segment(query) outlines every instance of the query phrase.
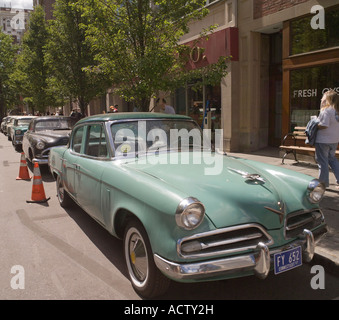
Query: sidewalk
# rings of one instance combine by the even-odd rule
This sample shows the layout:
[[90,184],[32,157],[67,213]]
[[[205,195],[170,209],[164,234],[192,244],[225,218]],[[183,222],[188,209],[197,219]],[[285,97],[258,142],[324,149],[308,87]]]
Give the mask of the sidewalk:
[[[313,261],[313,263],[321,265],[325,267],[327,271],[339,275],[339,192],[335,188],[336,181],[332,172],[330,172],[330,186],[326,191],[324,198],[320,205],[323,211],[328,228],[328,232],[320,240],[317,244]],[[293,157],[285,159],[285,164],[283,165],[280,150],[277,148],[268,147],[250,154],[242,153],[226,153],[230,156],[253,160],[279,166],[284,166],[285,168],[306,174],[316,178],[318,177],[318,168],[314,160],[312,157],[298,158],[299,163],[296,163],[293,159]]]

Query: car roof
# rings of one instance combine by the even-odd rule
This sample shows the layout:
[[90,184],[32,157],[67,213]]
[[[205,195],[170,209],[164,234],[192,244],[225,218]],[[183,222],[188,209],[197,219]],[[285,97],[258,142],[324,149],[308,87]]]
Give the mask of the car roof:
[[78,123],[101,121],[108,121],[127,120],[132,119],[130,120],[135,120],[158,119],[175,119],[179,120],[180,119],[191,120],[191,118],[187,116],[174,114],[157,113],[151,112],[120,112],[116,113],[99,114],[91,116],[90,116],[80,120]]
[[70,120],[73,118],[66,116],[38,116],[33,119],[36,121],[41,121],[39,120],[44,121],[50,120],[65,119]]
[[18,116],[15,118],[19,120],[28,119],[32,119],[38,117],[36,116],[31,116],[27,115],[25,116]]

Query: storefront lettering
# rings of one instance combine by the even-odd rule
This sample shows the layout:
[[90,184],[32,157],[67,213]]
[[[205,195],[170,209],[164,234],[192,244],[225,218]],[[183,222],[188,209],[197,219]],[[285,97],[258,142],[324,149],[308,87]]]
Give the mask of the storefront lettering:
[[328,91],[330,90],[334,90],[338,95],[339,93],[339,87],[334,87],[336,88],[324,88],[322,92],[322,94],[323,94]]
[[204,50],[205,49],[198,46],[195,46],[191,48],[190,53],[190,58],[193,63],[197,63],[202,57],[204,60],[205,56],[203,54]]
[[301,98],[316,97],[317,95],[317,89],[306,89],[302,90],[294,90],[293,93],[293,98]]
[[313,5],[310,12],[313,14],[317,14],[311,19],[311,25],[312,29],[316,30],[319,29],[325,29],[325,12],[324,8],[320,5]]
[[[304,89],[302,90],[293,90],[293,98],[308,98],[317,97],[318,93],[318,89]],[[339,87],[333,87],[335,88],[327,87],[322,90],[322,91],[319,90],[319,93],[320,91],[322,96],[325,92],[326,92],[330,90],[334,90],[335,92],[339,94]]]

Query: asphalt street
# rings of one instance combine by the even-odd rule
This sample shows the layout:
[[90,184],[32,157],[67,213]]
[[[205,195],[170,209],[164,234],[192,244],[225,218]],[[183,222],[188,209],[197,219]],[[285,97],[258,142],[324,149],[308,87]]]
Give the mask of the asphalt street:
[[[0,139],[0,299],[7,300],[142,300],[133,290],[128,279],[122,251],[122,242],[113,237],[76,205],[66,210],[60,207],[57,200],[55,182],[46,167],[41,169],[44,189],[47,197],[51,198],[46,204],[26,203],[31,197],[32,181],[17,181],[21,155],[15,151],[7,137],[0,133]],[[277,276],[272,274],[264,281],[251,277],[213,282],[189,284],[173,283],[168,293],[159,299],[166,300],[228,300],[293,299],[297,300],[312,299],[339,299],[339,277],[325,270],[323,289],[312,289],[311,282],[315,275],[312,271],[312,264],[307,264]],[[29,165],[30,174],[33,168]]]

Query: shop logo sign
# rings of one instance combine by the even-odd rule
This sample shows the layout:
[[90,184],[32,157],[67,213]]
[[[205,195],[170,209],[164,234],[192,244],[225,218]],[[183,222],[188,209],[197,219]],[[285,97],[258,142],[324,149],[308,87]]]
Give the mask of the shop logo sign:
[[310,12],[313,14],[317,14],[311,19],[311,25],[312,29],[316,30],[319,29],[325,29],[325,12],[324,8],[320,5],[313,5]]

